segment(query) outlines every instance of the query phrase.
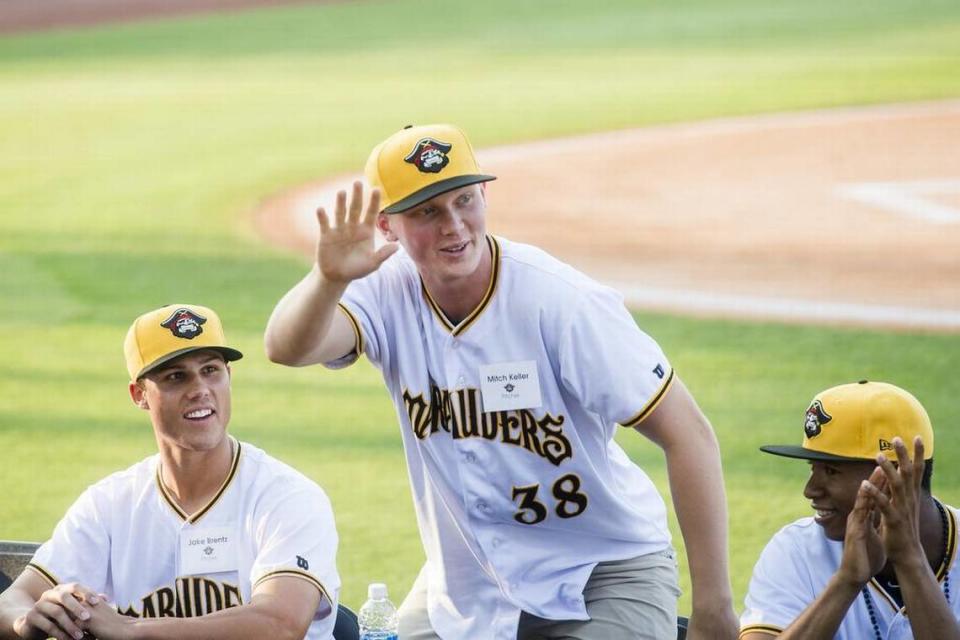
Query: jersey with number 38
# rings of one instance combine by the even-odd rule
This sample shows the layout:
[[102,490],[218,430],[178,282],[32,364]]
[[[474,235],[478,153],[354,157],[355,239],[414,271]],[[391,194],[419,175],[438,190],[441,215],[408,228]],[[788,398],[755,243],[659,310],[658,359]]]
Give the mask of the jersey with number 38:
[[520,609],[550,619],[588,619],[581,592],[597,562],[626,559],[668,548],[670,541],[663,502],[652,483],[613,440],[618,425],[638,425],[668,390],[674,374],[658,345],[637,327],[618,294],[536,248],[492,237],[486,238],[494,269],[482,303],[458,325],[450,322],[423,286],[414,263],[402,250],[371,275],[350,285],[340,304],[357,329],[357,351],[326,366],[345,366],[363,353],[381,370],[399,415],[418,522],[428,561],[428,609],[431,622],[442,637],[515,636]]

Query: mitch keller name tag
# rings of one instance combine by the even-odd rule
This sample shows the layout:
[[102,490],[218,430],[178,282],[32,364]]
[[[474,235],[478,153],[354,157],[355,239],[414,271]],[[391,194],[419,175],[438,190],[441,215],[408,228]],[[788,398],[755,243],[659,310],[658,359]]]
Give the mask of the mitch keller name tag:
[[180,551],[181,575],[199,575],[222,572],[234,571],[238,569],[237,554],[237,544],[235,530],[230,527],[210,527],[212,528],[182,530],[180,534]]
[[483,408],[484,412],[490,412],[541,407],[542,403],[537,366],[535,360],[522,361],[484,365],[479,368]]

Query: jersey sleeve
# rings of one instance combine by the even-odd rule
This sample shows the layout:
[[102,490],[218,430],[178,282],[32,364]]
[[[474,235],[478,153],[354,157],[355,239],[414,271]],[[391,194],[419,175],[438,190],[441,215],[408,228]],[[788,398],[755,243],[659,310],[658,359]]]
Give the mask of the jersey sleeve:
[[578,398],[585,407],[609,420],[625,426],[636,426],[651,412],[666,393],[673,380],[673,369],[656,341],[641,330],[625,307],[619,293],[608,287],[597,285],[580,298],[570,317],[561,339],[559,357],[561,378],[565,387]]
[[347,367],[357,361],[360,355],[365,353],[372,364],[382,368],[381,353],[381,346],[384,342],[384,319],[381,313],[382,306],[385,302],[382,291],[387,285],[384,280],[389,280],[391,270],[388,262],[378,271],[360,280],[355,281],[350,284],[341,299],[338,310],[345,315],[353,327],[355,335],[354,349],[343,357],[324,363],[327,368],[335,369]]
[[357,309],[353,311],[341,301],[338,305],[337,312],[342,314],[346,317],[352,328],[354,333],[354,344],[353,349],[342,357],[323,363],[327,368],[334,369],[338,369],[347,367],[357,361],[359,357],[365,350],[365,343],[364,336],[358,316],[361,315]]
[[48,581],[51,587],[60,584],[75,582],[82,584],[99,593],[109,593],[108,577],[110,556],[109,509],[102,508],[102,490],[96,485],[89,488],[76,500],[56,527],[51,538],[39,548],[27,566]]
[[304,478],[298,481],[279,483],[263,502],[269,502],[257,514],[257,551],[251,570],[250,580],[253,592],[266,580],[279,577],[291,577],[303,580],[319,590],[322,596],[315,618],[324,619],[337,609],[340,581],[335,562],[338,540],[332,509],[329,499],[321,489]]
[[796,619],[816,597],[807,564],[816,559],[806,557],[785,530],[780,530],[765,547],[754,568],[745,600],[745,608],[741,618],[741,636],[749,631],[765,632],[777,635]]

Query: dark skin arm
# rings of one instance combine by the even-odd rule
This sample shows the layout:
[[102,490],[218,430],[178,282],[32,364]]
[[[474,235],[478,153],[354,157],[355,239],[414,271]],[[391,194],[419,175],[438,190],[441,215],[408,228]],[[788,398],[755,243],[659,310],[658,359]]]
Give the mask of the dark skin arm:
[[918,437],[914,441],[914,460],[909,459],[906,444],[899,437],[893,440],[898,462],[895,467],[886,457],[878,456],[878,464],[884,475],[886,491],[881,483],[866,482],[861,489],[871,500],[882,515],[880,533],[885,551],[894,567],[914,636],[918,640],[960,640],[960,628],[933,572],[922,545],[919,514],[924,494],[920,488],[925,466],[923,441]]
[[[920,510],[924,496],[921,485],[925,465],[923,444],[921,438],[915,438],[913,460],[909,457],[906,446],[899,437],[892,441],[897,455],[897,466],[881,455],[877,457],[878,466],[858,491],[855,507],[848,518],[842,564],[825,591],[779,636],[781,640],[832,637],[861,589],[889,561],[894,567],[914,636],[918,640],[960,640],[960,628],[938,583],[923,548],[920,532]],[[743,635],[742,640],[760,640],[771,636],[758,632]]]
[[[810,605],[777,637],[781,640],[815,640],[834,637],[848,611],[863,587],[886,564],[886,555],[878,528],[877,516],[872,501],[864,486],[870,481],[865,481],[858,492],[855,504],[847,519],[841,564],[824,589]],[[742,636],[741,640],[768,640],[773,634],[754,631]],[[883,484],[883,471],[878,466],[870,476],[872,482]]]

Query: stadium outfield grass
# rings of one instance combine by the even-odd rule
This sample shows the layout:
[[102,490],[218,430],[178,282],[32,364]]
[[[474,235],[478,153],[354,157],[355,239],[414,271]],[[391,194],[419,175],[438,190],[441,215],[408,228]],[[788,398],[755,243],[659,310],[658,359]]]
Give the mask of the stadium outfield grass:
[[[0,503],[0,538],[41,540],[84,486],[154,451],[146,416],[128,400],[121,351],[123,333],[135,314],[171,301],[201,302],[217,309],[245,359],[235,365],[233,432],[303,470],[328,490],[338,519],[344,603],[359,607],[368,581],[386,580],[396,601],[403,597],[422,561],[394,413],[377,372],[365,362],[345,372],[287,369],[266,363],[261,344],[262,329],[275,301],[307,269],[303,260],[262,244],[252,230],[249,213],[263,197],[294,184],[361,167],[370,146],[405,122],[454,121],[464,125],[478,146],[678,120],[831,106],[960,96],[960,6],[956,2],[700,0],[677,5],[626,0],[596,3],[422,0],[303,6],[1,38],[0,45],[0,297],[0,448],[4,453],[5,498]],[[687,319],[643,313],[637,321],[660,341],[716,428],[723,450],[731,517],[731,569],[738,608],[755,558],[773,530],[809,510],[801,496],[805,463],[760,455],[757,445],[798,439],[800,415],[813,392],[832,384],[863,378],[890,380],[913,390],[927,406],[939,431],[937,459],[957,460],[960,442],[951,428],[960,419],[954,368],[960,359],[960,338],[943,336]],[[624,432],[619,441],[667,492],[661,452],[636,434]],[[939,496],[960,503],[957,467],[941,462],[933,479]],[[690,611],[686,570],[681,611]]]

